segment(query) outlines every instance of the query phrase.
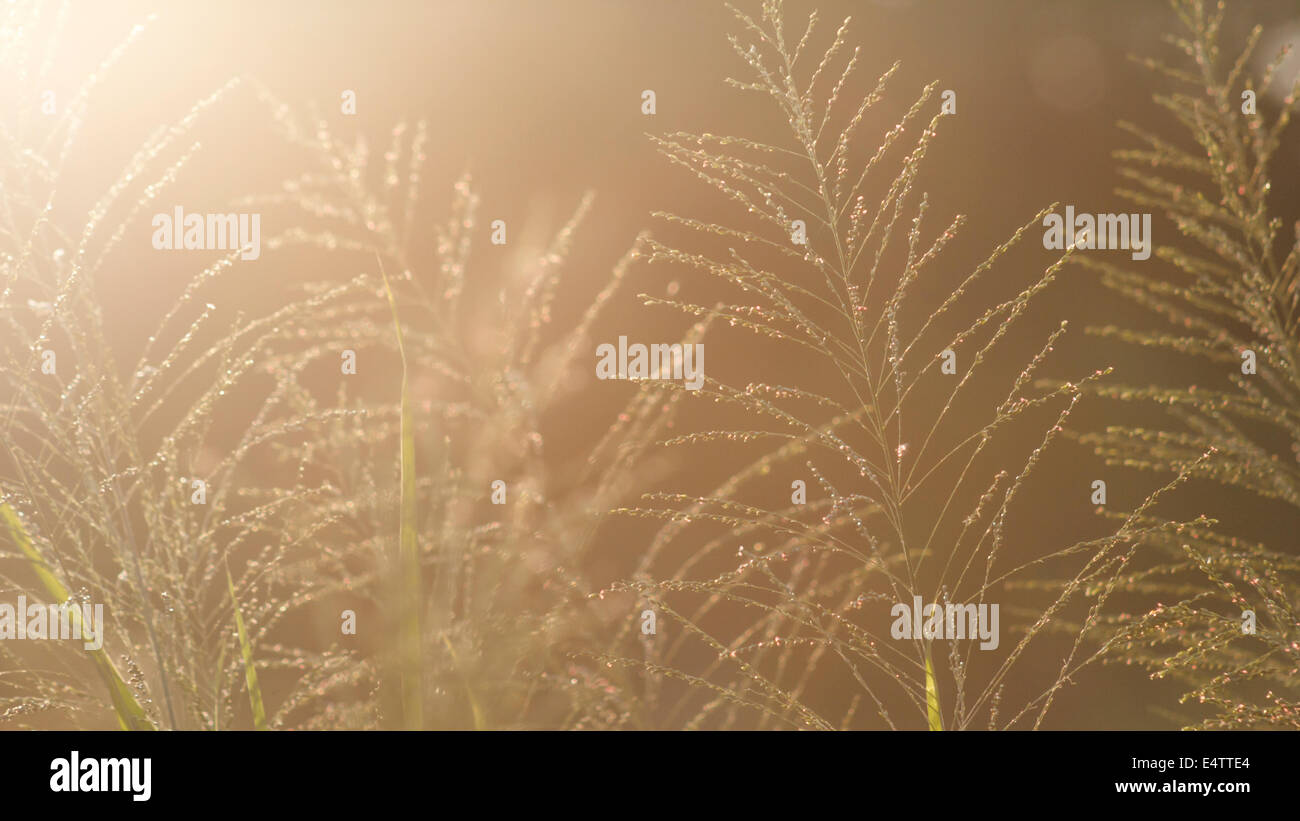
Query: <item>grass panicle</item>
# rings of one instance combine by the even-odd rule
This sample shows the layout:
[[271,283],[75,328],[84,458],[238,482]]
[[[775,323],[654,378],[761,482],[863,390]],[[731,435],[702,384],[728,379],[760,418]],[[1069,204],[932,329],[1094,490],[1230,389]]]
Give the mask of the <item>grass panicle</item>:
[[[1125,184],[1119,195],[1166,218],[1155,233],[1175,240],[1156,246],[1151,263],[1138,269],[1077,258],[1120,298],[1150,310],[1166,330],[1138,330],[1112,325],[1088,329],[1093,335],[1164,354],[1174,373],[1182,362],[1199,366],[1205,382],[1147,384],[1148,368],[1139,384],[1088,385],[1089,392],[1154,413],[1148,426],[1114,425],[1079,437],[1110,465],[1154,475],[1188,474],[1209,501],[1207,520],[1186,528],[1153,530],[1144,541],[1146,562],[1125,571],[1118,582],[1134,594],[1122,611],[1107,614],[1119,630],[1109,648],[1112,661],[1143,664],[1154,677],[1182,681],[1190,708],[1179,716],[1186,726],[1207,729],[1300,729],[1300,553],[1270,543],[1300,522],[1300,319],[1300,242],[1275,213],[1271,193],[1276,154],[1300,99],[1300,78],[1277,77],[1284,51],[1257,75],[1248,70],[1263,29],[1255,27],[1238,55],[1224,54],[1219,40],[1225,9],[1196,0],[1171,3],[1183,31],[1170,41],[1179,53],[1178,63],[1143,57],[1141,62],[1173,87],[1153,99],[1183,129],[1180,143],[1128,122],[1123,125],[1143,146],[1116,152]],[[1279,81],[1292,83],[1272,110],[1266,92]],[[1246,91],[1258,96],[1258,110],[1247,112]],[[1252,374],[1245,365],[1247,351],[1257,360]],[[1247,610],[1256,618],[1254,633],[1247,630]],[[1249,519],[1273,525],[1264,533]]]
[[[647,494],[645,506],[621,509],[623,516],[663,521],[633,576],[608,591],[649,603],[671,627],[648,658],[630,648],[603,656],[608,664],[642,670],[655,697],[632,722],[671,728],[1040,727],[1058,690],[1088,663],[1109,628],[1097,612],[1142,534],[1159,529],[1134,515],[1097,540],[1035,545],[1007,524],[1081,397],[1108,374],[1104,369],[1042,392],[1032,386],[1065,328],[1063,323],[1017,368],[1008,364],[1020,320],[1069,260],[1072,250],[983,310],[970,293],[989,289],[988,275],[1050,209],[1035,215],[971,271],[943,286],[951,295],[923,311],[917,284],[946,275],[939,262],[966,222],[959,216],[934,225],[919,170],[945,124],[933,82],[910,103],[887,113],[896,63],[863,84],[866,55],[850,46],[847,21],[833,34],[820,61],[808,57],[819,38],[814,14],[794,46],[781,2],[765,0],[757,17],[734,10],[740,33],[729,40],[748,76],[728,84],[760,95],[785,123],[784,133],[767,138],[680,133],[650,138],[667,160],[731,204],[735,220],[725,225],[670,213],[658,214],[681,241],[649,240],[648,261],[700,276],[680,297],[644,299],[714,322],[713,340],[744,332],[757,359],[798,361],[784,382],[767,373],[733,385],[713,374],[695,397],[719,408],[720,427],[676,435],[665,444],[705,453],[757,449],[710,492]],[[892,603],[912,604],[914,595],[943,606],[1001,604],[1003,647],[985,655],[970,641],[891,637]],[[1072,567],[1070,582],[1040,604],[1016,609],[1009,589],[1046,568]],[[1053,655],[1047,628],[1076,613],[1080,622],[1054,676],[1028,673]],[[1019,709],[1008,711],[1006,686],[1025,696]],[[731,295],[718,302],[688,296],[720,289]],[[806,500],[790,493],[793,479],[805,483]],[[875,146],[864,136],[873,128],[883,135]]]

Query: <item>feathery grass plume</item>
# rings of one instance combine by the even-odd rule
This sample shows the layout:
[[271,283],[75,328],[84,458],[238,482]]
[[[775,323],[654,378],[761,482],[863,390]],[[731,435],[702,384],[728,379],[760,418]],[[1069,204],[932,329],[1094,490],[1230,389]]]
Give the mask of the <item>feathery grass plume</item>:
[[[148,237],[146,212],[186,171],[207,121],[239,85],[231,82],[145,141],[87,213],[70,212],[61,195],[63,172],[94,89],[126,46],[117,48],[55,118],[31,117],[43,81],[29,61],[50,43],[67,5],[50,15],[47,3],[6,4],[0,65],[19,104],[5,107],[0,158],[0,459],[0,497],[11,525],[0,531],[0,586],[6,599],[21,592],[34,601],[64,597],[47,583],[53,579],[77,601],[104,605],[104,651],[92,657],[101,675],[118,665],[125,675],[109,675],[109,692],[88,685],[85,653],[66,642],[31,642],[4,648],[0,719],[16,726],[103,726],[114,712],[130,724],[185,729],[242,726],[258,721],[233,705],[234,679],[252,666],[231,650],[236,643],[259,648],[267,693],[280,692],[301,675],[306,657],[301,649],[279,640],[281,623],[332,587],[331,577],[313,572],[323,561],[312,544],[315,532],[339,520],[337,491],[328,480],[308,485],[307,461],[293,451],[304,436],[338,422],[341,414],[303,409],[298,374],[314,357],[300,332],[307,320],[358,293],[356,284],[342,284],[288,301],[254,320],[204,301],[211,280],[248,275],[236,250],[195,275],[141,347],[134,366],[118,366],[123,349],[110,344],[102,296],[122,270],[114,255],[127,239]],[[234,598],[248,632],[238,639]],[[130,687],[130,700],[115,685],[122,677]],[[234,568],[232,598],[225,567]],[[324,665],[331,653],[311,656]]]
[[[778,728],[1040,726],[1058,689],[1096,656],[1081,650],[1083,640],[1102,628],[1096,613],[1139,538],[1177,525],[1144,521],[1141,508],[1104,537],[1057,546],[1047,532],[1030,538],[1008,526],[1047,449],[1098,372],[1042,393],[1030,388],[1065,324],[1011,365],[1011,341],[1032,299],[1051,284],[1072,251],[983,311],[970,292],[995,286],[984,275],[1043,218],[1046,208],[994,249],[930,312],[913,309],[918,285],[963,226],[963,217],[932,229],[917,174],[943,120],[931,83],[892,125],[878,113],[897,63],[857,92],[860,51],[848,51],[847,19],[819,60],[815,12],[798,40],[788,39],[781,2],[764,0],[759,19],[735,10],[743,34],[730,40],[751,76],[729,84],[758,94],[779,112],[788,129],[779,141],[683,132],[652,138],[664,155],[736,205],[736,226],[659,213],[699,251],[651,239],[649,260],[711,275],[734,296],[722,304],[645,297],[717,323],[713,345],[725,345],[731,326],[754,335],[747,349],[769,375],[787,358],[797,384],[757,380],[738,387],[712,376],[695,395],[732,413],[715,429],[679,435],[666,444],[687,447],[697,461],[732,458],[744,446],[765,446],[707,493],[648,493],[651,506],[621,509],[623,515],[668,520],[655,535],[635,575],[609,590],[648,603],[663,619],[651,652],[631,653],[629,626],[621,650],[601,657],[605,663],[643,671],[646,695],[628,721],[638,726]],[[943,637],[891,638],[892,604],[912,605],[914,595],[931,604],[1002,605],[1001,646],[981,653],[978,640],[943,643]],[[1012,603],[1006,592],[1011,580],[1070,567],[1071,583],[1047,600]],[[1043,674],[1053,647],[1034,643],[1047,625],[1079,612],[1082,622],[1058,672]],[[881,125],[879,146],[864,146],[863,132]],[[806,501],[791,495],[792,480],[806,481]]]
[[[556,330],[551,309],[577,229],[592,208],[592,195],[583,197],[572,217],[546,247],[525,248],[497,274],[486,253],[470,278],[471,251],[485,236],[479,220],[480,199],[467,174],[456,182],[449,216],[429,237],[411,229],[429,219],[422,213],[428,125],[398,123],[379,165],[364,138],[345,141],[322,119],[308,127],[268,89],[257,87],[282,134],[309,166],[275,195],[249,198],[249,205],[289,208],[322,230],[298,230],[282,240],[369,265],[377,254],[389,286],[367,275],[375,299],[359,301],[322,328],[320,340],[336,353],[349,347],[387,373],[404,357],[409,378],[409,415],[394,403],[340,389],[336,409],[365,409],[365,423],[319,443],[337,465],[337,479],[351,510],[347,526],[319,537],[335,552],[352,551],[350,594],[362,596],[396,636],[399,627],[383,558],[392,542],[395,505],[405,509],[406,496],[384,469],[410,433],[420,472],[405,475],[413,484],[415,527],[402,526],[399,536],[416,536],[417,573],[405,568],[397,575],[420,584],[419,622],[425,728],[506,728],[604,725],[626,713],[624,682],[574,653],[603,639],[607,617],[588,598],[597,589],[587,575],[597,529],[608,511],[627,499],[635,478],[655,471],[643,458],[672,425],[679,396],[650,386],[634,394],[590,448],[546,452],[549,433],[583,411],[577,392],[591,382],[592,328],[623,284],[631,263],[643,253],[644,236],[618,261],[608,282],[572,330]],[[392,682],[363,698],[385,726],[401,726],[401,701]],[[367,662],[378,679],[397,664],[403,649],[389,645]],[[497,480],[506,503],[492,503]],[[400,323],[402,353],[391,330]]]
[[[1170,677],[1183,683],[1194,713],[1178,716],[1194,728],[1300,728],[1300,553],[1286,543],[1300,521],[1300,321],[1300,242],[1270,207],[1270,168],[1300,98],[1300,79],[1274,77],[1285,51],[1257,77],[1247,69],[1262,31],[1256,26],[1239,55],[1224,54],[1218,41],[1225,8],[1191,0],[1171,3],[1183,30],[1165,39],[1181,53],[1180,62],[1141,61],[1173,84],[1174,90],[1153,97],[1184,129],[1181,142],[1127,123],[1121,125],[1144,143],[1142,148],[1117,152],[1128,187],[1118,193],[1142,207],[1164,214],[1182,242],[1156,247],[1156,259],[1139,271],[1083,258],[1075,260],[1100,273],[1101,283],[1170,324],[1169,331],[1141,331],[1109,325],[1088,330],[1165,355],[1175,367],[1181,360],[1200,367],[1198,384],[1147,384],[1144,377],[1143,384],[1087,387],[1104,397],[1161,410],[1151,427],[1115,426],[1080,437],[1112,465],[1161,474],[1188,472],[1206,490],[1214,521],[1176,531],[1162,530],[1145,537],[1152,558],[1122,574],[1121,584],[1135,593],[1134,614],[1109,615],[1121,631],[1111,644],[1114,659],[1142,663],[1158,678]],[[1265,93],[1278,81],[1292,83],[1277,109],[1269,112]],[[1246,610],[1254,614],[1254,633],[1249,632]],[[1258,96],[1258,112],[1245,101]]]

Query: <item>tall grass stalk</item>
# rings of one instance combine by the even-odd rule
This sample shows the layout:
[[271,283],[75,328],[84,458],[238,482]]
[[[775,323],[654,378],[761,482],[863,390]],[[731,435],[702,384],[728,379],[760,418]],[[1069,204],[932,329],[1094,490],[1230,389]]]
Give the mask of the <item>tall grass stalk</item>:
[[380,259],[379,262],[385,290],[391,311],[401,365],[400,418],[400,538],[397,568],[400,675],[404,727],[409,730],[423,729],[423,695],[420,671],[420,643],[421,631],[418,604],[421,596],[420,565],[417,540],[418,520],[414,422],[410,399],[407,360],[397,303]]

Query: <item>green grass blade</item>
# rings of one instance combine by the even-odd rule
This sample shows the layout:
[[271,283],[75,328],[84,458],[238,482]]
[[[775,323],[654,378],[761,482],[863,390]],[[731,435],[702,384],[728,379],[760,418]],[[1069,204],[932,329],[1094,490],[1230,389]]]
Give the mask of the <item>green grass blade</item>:
[[937,686],[930,658],[927,656],[925,662],[926,690],[929,730],[938,731],[943,729],[942,724]]
[[257,730],[267,730],[267,726],[264,706],[254,664],[252,645],[248,638],[229,569],[227,568],[228,587],[231,598],[241,651],[245,666],[245,674],[253,716],[254,725]]
[[393,317],[402,369],[401,394],[401,476],[399,570],[399,634],[401,666],[401,697],[404,728],[410,730],[422,729],[424,725],[420,666],[421,652],[420,648],[421,632],[418,606],[420,590],[420,569],[417,541],[417,526],[414,423],[409,396],[407,362],[396,300],[380,260],[380,269]]
[[[467,677],[464,684],[474,721],[475,730],[487,730],[487,721],[483,710]],[[458,655],[450,638],[444,635],[443,640],[454,664],[459,668],[460,664]]]
[[[113,663],[107,652],[101,647],[95,650],[88,650],[98,674],[105,684],[120,725],[125,730],[152,730],[156,729]],[[59,604],[66,603],[70,597],[67,590],[54,573],[29,536],[20,518],[10,505],[0,502],[0,516],[4,521],[10,537],[31,563],[40,582],[50,596]],[[80,608],[68,608],[70,623],[80,635],[84,635]]]
[[220,718],[221,688],[224,677],[224,658],[226,650],[226,644],[223,640],[220,644],[220,651],[216,666],[216,673],[214,677],[213,722],[212,730],[216,731],[220,731]]

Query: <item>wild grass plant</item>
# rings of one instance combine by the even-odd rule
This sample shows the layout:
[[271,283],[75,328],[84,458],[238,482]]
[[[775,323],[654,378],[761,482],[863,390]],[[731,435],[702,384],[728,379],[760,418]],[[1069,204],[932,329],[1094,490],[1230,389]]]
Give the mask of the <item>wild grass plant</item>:
[[[1225,52],[1221,42],[1225,5],[1182,0],[1172,3],[1182,30],[1166,39],[1179,56],[1175,62],[1145,57],[1141,62],[1172,89],[1152,97],[1181,126],[1181,139],[1133,124],[1122,124],[1143,146],[1117,152],[1126,186],[1119,193],[1139,207],[1164,215],[1168,241],[1154,250],[1160,264],[1135,269],[1078,256],[1119,298],[1149,310],[1164,329],[1140,330],[1111,325],[1088,330],[1096,335],[1165,354],[1167,367],[1143,369],[1141,382],[1087,387],[1107,399],[1161,411],[1148,426],[1114,425],[1079,437],[1114,466],[1156,475],[1187,474],[1212,520],[1177,531],[1154,531],[1143,540],[1148,560],[1122,574],[1119,582],[1136,597],[1130,607],[1107,618],[1121,631],[1112,645],[1112,660],[1141,663],[1156,677],[1179,681],[1190,709],[1165,711],[1186,726],[1210,729],[1300,729],[1300,554],[1286,543],[1300,512],[1300,379],[1298,370],[1300,242],[1278,215],[1274,187],[1276,158],[1300,96],[1300,79],[1277,75],[1285,50],[1258,75],[1249,68],[1264,29],[1255,26],[1240,52]],[[1268,94],[1279,83],[1285,92],[1273,103]],[[1190,371],[1197,376],[1189,382],[1175,378]]]
[[[1135,202],[1156,206],[1212,255],[1158,248],[1168,267],[1139,275],[1069,250],[1022,274],[1050,204],[998,243],[965,235],[966,218],[934,219],[924,162],[946,126],[940,84],[897,104],[898,63],[872,80],[846,20],[828,39],[814,12],[795,40],[780,0],[762,0],[758,16],[738,11],[732,45],[749,76],[730,85],[756,95],[780,123],[773,135],[668,134],[651,138],[663,157],[734,211],[729,222],[667,212],[618,259],[592,262],[577,252],[596,199],[588,193],[549,242],[488,249],[479,191],[468,173],[453,184],[450,209],[429,193],[430,121],[397,122],[381,147],[246,76],[230,82],[144,142],[88,210],[62,194],[95,93],[140,28],[53,117],[33,117],[67,6],[5,5],[0,70],[13,77],[0,142],[0,598],[103,603],[108,622],[101,651],[70,642],[0,642],[0,727],[120,727],[128,729],[891,728],[1039,728],[1082,669],[1101,659],[1130,659],[1184,679],[1218,715],[1200,726],[1295,726],[1296,556],[1203,516],[1173,517],[1163,503],[1209,481],[1289,510],[1294,507],[1296,250],[1275,254],[1281,224],[1268,210],[1268,167],[1297,95],[1269,119],[1240,115],[1236,93],[1251,86],[1244,55],[1223,75],[1216,40],[1223,13],[1178,1],[1193,69],[1159,68],[1189,89],[1160,99],[1193,135],[1206,160],[1150,134],[1131,160]],[[141,239],[219,133],[210,120],[236,103],[254,106],[289,157],[281,182],[216,205],[270,215],[261,261],[196,253],[176,297],[135,350],[122,343],[105,308],[127,246]],[[1125,299],[1151,307],[1195,337],[1098,328],[1102,335],[1209,358],[1231,387],[1114,385],[1106,366],[1062,382],[1051,357],[1068,330],[1028,328],[1042,297],[1073,264],[1091,265]],[[675,282],[644,314],[671,308],[682,343],[708,345],[710,367],[698,392],[671,380],[618,384],[593,380],[591,356],[634,277],[667,270]],[[1076,437],[1109,462],[1159,473],[1128,508],[1087,538],[1025,526],[1042,477],[1065,437]],[[891,635],[893,605],[1000,605],[1000,643]],[[1072,432],[1076,407],[1101,398],[1158,402],[1184,427]],[[576,267],[610,271],[568,324],[565,279]],[[960,244],[981,249],[974,267],[949,262]],[[1256,375],[1233,374],[1246,347],[1259,357]],[[1239,609],[1258,614],[1257,634],[1241,635]],[[1178,599],[1132,618],[1131,601]],[[1209,191],[1151,173],[1152,167],[1188,175]],[[563,436],[576,418],[588,436]]]
[[[972,296],[996,270],[1000,284],[1015,272],[998,268],[1005,255],[1043,223],[1046,207],[956,281],[942,270],[943,251],[962,236],[963,216],[936,224],[917,180],[945,122],[936,82],[926,86],[895,121],[878,115],[898,64],[858,90],[868,55],[850,48],[847,19],[820,52],[817,13],[792,36],[779,0],[764,0],[758,18],[735,10],[741,33],[730,40],[749,76],[727,82],[740,91],[756,93],[785,123],[779,137],[675,133],[652,139],[667,160],[731,202],[735,220],[721,224],[669,213],[658,214],[683,241],[650,240],[649,261],[722,281],[732,298],[717,306],[684,298],[645,299],[715,321],[714,346],[735,328],[762,362],[798,352],[794,380],[730,384],[711,375],[697,398],[732,409],[744,425],[685,433],[666,442],[693,452],[731,453],[741,444],[758,452],[708,493],[653,493],[623,515],[665,520],[644,553],[635,577],[611,589],[652,605],[662,620],[652,651],[625,650],[604,656],[606,663],[641,669],[655,684],[639,707],[643,723],[686,728],[1030,728],[1041,727],[1060,689],[1096,658],[1113,628],[1100,614],[1138,545],[1188,526],[1146,515],[1178,475],[1100,537],[1076,541],[1060,533],[1027,534],[1009,524],[1078,402],[1107,376],[1104,368],[1040,392],[1033,385],[1066,328],[1064,322],[1014,363],[1017,326],[1075,253],[1072,249],[987,308]],[[975,641],[891,638],[892,604],[1001,604],[1003,646],[986,654]],[[1069,581],[1040,602],[1011,585],[1065,569]],[[950,295],[931,311],[912,297],[929,276]],[[1047,627],[1068,617],[1078,624],[1064,646],[1047,639]]]
[[[427,143],[428,123],[398,124],[381,174],[369,174],[366,143],[344,144],[321,122],[309,129],[266,91],[261,92],[285,137],[313,166],[277,195],[247,201],[263,207],[291,204],[306,221],[326,213],[332,223],[326,232],[295,232],[287,241],[356,256],[358,263],[384,270],[386,306],[374,301],[354,321],[327,323],[333,346],[398,353],[405,375],[400,404],[369,401],[365,426],[321,446],[349,470],[344,492],[355,501],[374,575],[352,587],[374,600],[402,645],[381,646],[378,676],[390,682],[376,697],[386,725],[416,728],[495,728],[588,726],[589,714],[615,711],[608,678],[570,653],[600,640],[604,620],[587,603],[596,586],[583,572],[601,519],[654,467],[641,464],[652,444],[671,426],[678,397],[656,388],[635,393],[589,448],[562,455],[546,452],[547,433],[573,410],[580,391],[589,389],[593,326],[619,290],[644,243],[643,236],[615,263],[608,281],[571,329],[555,329],[551,314],[572,242],[594,199],[589,193],[533,264],[475,284],[468,276],[480,202],[467,175],[457,183],[450,216],[429,242],[414,229]],[[402,484],[396,503],[381,487],[374,465],[387,465],[401,452]],[[373,315],[376,307],[392,308],[387,323]],[[432,245],[432,261],[421,265],[422,245]],[[394,561],[390,543],[400,534],[401,554]],[[380,179],[378,191],[357,182]]]
[[[212,281],[239,276],[238,250],[199,269],[138,351],[127,352],[109,345],[102,296],[120,274],[114,258],[128,238],[148,232],[147,218],[196,157],[196,137],[239,86],[231,83],[196,105],[175,124],[155,131],[86,213],[78,213],[60,193],[95,91],[144,26],[139,26],[54,117],[33,117],[44,82],[32,66],[49,66],[51,48],[68,10],[36,4],[8,4],[0,57],[17,99],[4,129],[0,371],[0,501],[5,519],[0,566],[7,601],[20,592],[37,601],[93,602],[105,606],[104,648],[90,657],[102,682],[87,677],[85,653],[73,642],[3,643],[3,714],[7,726],[104,726],[114,713],[123,728],[215,729],[264,722],[237,702],[261,707],[252,653],[266,670],[300,670],[310,654],[274,639],[282,623],[332,585],[329,576],[318,574],[314,535],[339,521],[337,491],[329,482],[295,481],[291,442],[310,436],[349,412],[308,410],[297,402],[296,370],[312,356],[296,339],[305,319],[357,289],[348,283],[285,303],[257,319],[204,300]],[[245,413],[245,423],[232,432],[223,421]],[[310,655],[326,667],[347,655]]]
[[[576,327],[557,334],[550,317],[569,244],[592,203],[590,195],[531,267],[465,285],[479,202],[467,176],[456,183],[451,216],[431,234],[418,228],[428,125],[398,126],[382,164],[371,164],[366,140],[341,141],[319,120],[307,126],[262,84],[244,77],[232,82],[146,143],[87,215],[60,207],[60,173],[95,89],[122,51],[117,51],[54,121],[29,118],[43,82],[30,75],[5,140],[2,437],[0,571],[10,596],[103,603],[107,618],[105,646],[89,656],[73,642],[4,643],[3,713],[7,726],[105,726],[176,729],[561,726],[578,723],[607,696],[605,681],[564,653],[592,629],[581,566],[597,521],[631,485],[631,467],[672,418],[676,398],[638,393],[589,451],[559,464],[544,460],[546,435],[557,417],[572,414],[590,328],[621,285],[641,242],[634,243]],[[146,228],[195,157],[208,114],[239,94],[254,101],[305,165],[274,194],[250,195],[222,205],[288,215],[262,245],[269,258],[315,248],[354,275],[295,283],[298,292],[262,316],[245,315],[264,301],[206,303],[214,282],[236,280],[235,293],[264,296],[259,274],[231,253],[196,273],[126,368],[106,329],[101,276],[116,274],[114,252]],[[57,22],[39,5],[6,6],[5,67],[21,77],[35,49],[57,38]],[[361,358],[356,375],[339,367],[345,355]],[[506,504],[488,503],[499,480]]]

